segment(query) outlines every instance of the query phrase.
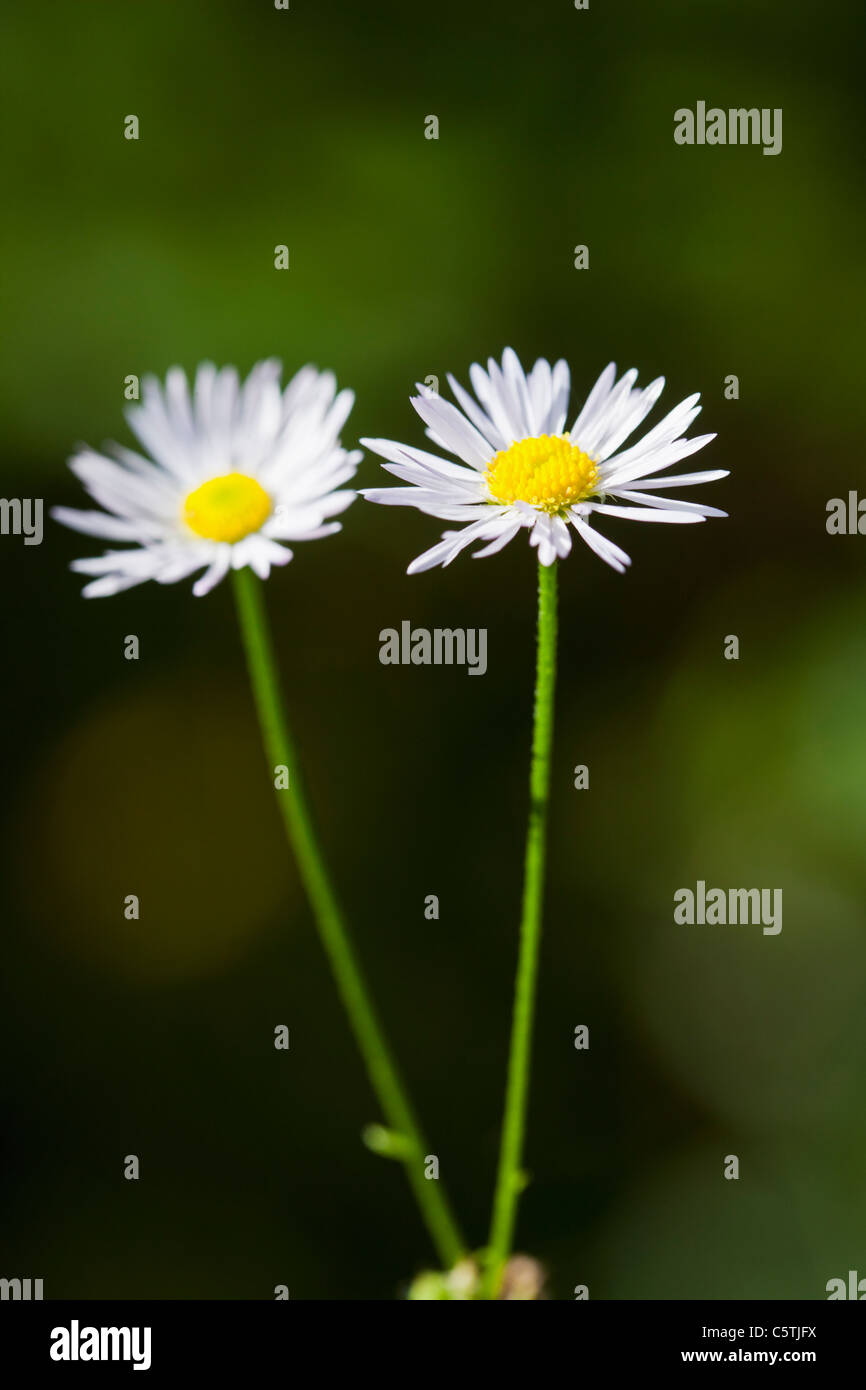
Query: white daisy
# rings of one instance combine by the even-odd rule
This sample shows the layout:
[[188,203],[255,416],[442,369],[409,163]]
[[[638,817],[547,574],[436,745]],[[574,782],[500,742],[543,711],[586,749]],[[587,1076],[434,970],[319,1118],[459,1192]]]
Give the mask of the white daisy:
[[643,390],[635,389],[637,372],[631,369],[617,381],[615,363],[603,370],[571,429],[566,431],[570,385],[569,365],[538,359],[527,377],[513,349],[504,351],[501,366],[490,358],[487,373],[476,363],[469,369],[476,400],[449,374],[448,380],[460,409],[421,386],[412,404],[424,422],[429,439],[461,460],[459,465],[419,449],[384,439],[364,439],[360,442],[388,461],[383,467],[411,487],[361,489],[367,500],[390,505],[409,505],[436,517],[465,524],[460,531],[445,531],[440,542],[416,558],[408,567],[409,574],[450,563],[461,550],[475,542],[486,542],[475,558],[496,553],[525,527],[545,566],[571,552],[573,528],[594,552],[620,573],[631,563],[628,555],[591,525],[593,515],[672,523],[696,522],[727,513],[705,505],[659,496],[654,490],[672,484],[687,486],[724,478],[726,469],[657,478],[653,476],[712,441],[714,434],[683,438],[700,410],[698,393],[683,401],[641,439],[624,450],[623,445],[650,412],[665,385],[660,377]]
[[151,457],[113,444],[114,459],[83,447],[70,461],[70,467],[102,510],[82,511],[59,506],[51,511],[56,521],[88,535],[136,543],[136,547],[73,562],[72,569],[97,577],[83,589],[84,596],[108,596],[150,579],[170,584],[204,568],[192,591],[199,596],[207,593],[230,571],[248,566],[265,579],[272,565],[285,565],[293,553],[279,542],[316,539],[340,530],[340,523],[329,520],[350,505],[356,493],[340,487],[353,476],[363,453],[343,450],[338,438],[355,398],[349,389],[337,393],[334,375],[307,365],[281,390],[281,363],[272,359],[256,365],[242,385],[235,368],[200,364],[191,393],[184,372],[176,366],[167,373],[164,389],[155,378],[144,378],[141,404],[128,408],[128,423]]

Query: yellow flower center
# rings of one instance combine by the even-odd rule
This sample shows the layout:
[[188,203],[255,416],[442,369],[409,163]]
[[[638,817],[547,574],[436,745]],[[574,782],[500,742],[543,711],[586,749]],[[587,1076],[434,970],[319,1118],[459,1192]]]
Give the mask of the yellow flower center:
[[232,543],[259,529],[272,511],[272,500],[256,479],[234,471],[207,481],[188,495],[183,506],[183,518],[189,528],[199,536],[216,541]]
[[491,461],[484,475],[492,498],[499,503],[511,503],[521,500],[549,513],[557,513],[596,493],[599,481],[598,469],[592,459],[564,436],[543,435],[514,442],[508,449],[498,452]]

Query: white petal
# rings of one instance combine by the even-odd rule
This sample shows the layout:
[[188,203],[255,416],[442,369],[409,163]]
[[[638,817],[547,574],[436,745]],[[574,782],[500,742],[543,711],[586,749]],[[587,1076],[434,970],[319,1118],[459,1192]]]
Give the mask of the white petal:
[[463,469],[460,476],[446,475],[415,463],[384,463],[383,469],[403,482],[455,496],[460,493],[466,501],[476,501],[489,500],[489,493],[483,477],[476,470]]
[[509,417],[513,421],[515,429],[515,437],[519,439],[531,436],[534,432],[533,414],[525,376],[516,354],[509,348],[504,351],[501,368],[492,358],[488,363],[488,371],[491,382],[503,401]]
[[641,479],[629,482],[628,486],[632,492],[663,488],[673,484],[678,487],[696,485],[719,480],[730,475],[729,470],[707,470],[701,472],[679,475],[667,475],[662,478]]
[[111,596],[142,583],[153,576],[122,575],[118,573],[113,573],[102,577],[91,582],[82,589],[82,596],[86,598],[94,598]]
[[174,366],[166,374],[165,395],[167,412],[177,433],[187,441],[192,442],[196,439],[196,428],[193,416],[189,388],[186,375],[182,368]]
[[509,442],[494,423],[453,376],[449,372],[447,379],[453,393],[464,413],[485,440],[489,442],[491,455],[507,447]]
[[499,540],[504,527],[509,526],[509,518],[501,512],[491,517],[478,520],[458,531],[447,531],[439,543],[412,561],[407,570],[408,574],[418,573],[440,564],[444,566],[448,564],[464,549],[477,540]]
[[563,433],[567,416],[570,394],[570,369],[565,359],[560,359],[554,365],[552,373],[552,399],[546,415],[539,424],[538,432],[558,435]]
[[506,448],[522,436],[519,422],[513,419],[501,392],[496,387],[489,376],[479,364],[473,363],[469,370],[471,384],[478,398],[492,421],[502,443],[500,447]]
[[241,390],[240,403],[240,420],[244,434],[251,447],[274,441],[279,433],[283,419],[283,402],[279,384],[282,364],[276,359],[269,359],[259,363],[252,369]]
[[[534,425],[533,433],[552,433],[549,424],[554,396],[553,375],[549,362],[544,357],[536,360],[528,376],[527,381],[531,404],[531,408]],[[557,368],[565,364],[557,363]]]
[[[394,465],[405,468],[408,464],[423,472],[427,486],[433,485],[433,479],[451,481],[465,489],[471,489],[479,495],[484,495],[484,484],[476,469],[446,460],[423,450],[403,445],[395,441],[364,438],[359,442]],[[399,472],[395,476],[404,476]]]
[[231,547],[227,544],[219,546],[218,553],[204,574],[193,584],[193,594],[197,597],[203,596],[210,592],[225,576],[229,570],[231,553]]
[[723,510],[702,504],[652,495],[648,497],[641,491],[611,490],[608,495],[613,496],[629,501],[640,503],[645,507],[697,513],[704,517],[715,517],[724,518],[729,514]]
[[361,489],[361,494],[367,501],[390,506],[412,506],[429,515],[448,520],[460,520],[481,516],[490,509],[488,504],[467,502],[465,493],[456,491],[452,497],[440,490],[425,489],[415,486],[405,488]]
[[616,384],[604,402],[595,412],[593,418],[588,425],[582,426],[578,432],[572,434],[573,441],[593,458],[606,456],[605,444],[609,435],[614,436],[622,421],[627,419],[630,413],[633,398],[639,394],[632,391],[633,384],[637,377],[636,369],[630,369]]
[[619,486],[643,479],[668,467],[704,447],[715,438],[715,433],[691,438],[659,443],[650,450],[644,450],[640,444],[606,461],[600,469],[601,488]]
[[456,407],[438,397],[428,396],[411,397],[411,403],[418,414],[442,440],[447,449],[474,467],[485,470],[491,457],[487,441]]
[[566,558],[572,549],[572,541],[569,528],[563,518],[557,516],[553,518],[552,540],[559,558]]
[[593,457],[596,462],[602,462],[615,452],[643,421],[653,408],[663,389],[665,382],[663,377],[659,377],[642,392],[632,391],[630,397],[616,422],[605,432],[602,444],[596,447]]
[[540,513],[530,533],[530,544],[538,549],[539,562],[544,566],[548,566],[556,560],[558,554],[553,524],[554,518],[544,513]]
[[503,518],[503,528],[497,537],[486,546],[480,550],[473,552],[472,559],[485,558],[496,553],[505,547],[517,534],[522,527],[522,522]]
[[230,562],[232,570],[238,570],[250,566],[261,579],[267,579],[271,565],[286,565],[292,558],[292,552],[273,541],[267,539],[258,534],[251,534],[232,546]]
[[702,521],[703,517],[690,512],[686,513],[677,511],[665,511],[651,507],[638,507],[622,506],[597,503],[590,503],[591,510],[605,515],[635,520],[658,522],[687,524]]
[[613,387],[616,377],[616,363],[609,363],[599,376],[589,394],[585,403],[576,420],[570,435],[573,440],[577,439],[583,431],[588,431],[593,425],[597,413],[602,404],[606,401]]
[[51,517],[64,526],[82,533],[100,537],[106,539],[140,542],[154,538],[147,528],[137,524],[100,511],[82,511],[59,506],[51,509]]
[[120,464],[90,450],[84,450],[69,460],[69,467],[84,485],[92,498],[108,511],[130,520],[164,524],[175,519],[180,509],[183,494],[174,481],[158,468],[153,467],[148,474],[132,472]]
[[626,569],[631,563],[630,557],[622,550],[612,542],[597,532],[586,522],[576,515],[571,518],[575,528],[584,540],[596,554],[619,573],[625,573]]

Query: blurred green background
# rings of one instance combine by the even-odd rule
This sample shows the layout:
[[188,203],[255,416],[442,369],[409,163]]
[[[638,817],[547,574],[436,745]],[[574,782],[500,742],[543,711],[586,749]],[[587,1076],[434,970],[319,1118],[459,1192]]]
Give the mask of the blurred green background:
[[[701,428],[720,434],[698,465],[733,470],[706,498],[732,516],[694,529],[606,525],[635,561],[623,579],[578,546],[561,573],[561,658],[549,880],[529,1143],[518,1245],[546,1262],[554,1298],[585,1282],[592,1298],[823,1298],[826,1280],[866,1266],[866,861],[866,589],[862,537],[828,537],[824,507],[862,479],[863,139],[861,16],[854,2],[796,7],[777,0],[641,3],[385,3],[153,0],[134,6],[52,0],[6,14],[0,86],[7,214],[0,230],[5,309],[0,348],[3,496],[82,504],[64,461],[77,442],[131,441],[122,417],[124,376],[202,361],[330,365],[359,398],[343,441],[369,434],[424,441],[408,399],[413,383],[514,346],[523,359],[568,357],[578,403],[608,359],[669,379],[663,405],[702,390]],[[84,603],[67,562],[102,547],[48,523],[41,548],[0,538],[5,618],[0,1275],[44,1278],[46,1297],[270,1298],[280,1282],[297,1298],[390,1299],[433,1258],[400,1170],[363,1149],[361,1127],[379,1118],[280,835],[245,682],[228,585],[196,601],[188,583]],[[291,705],[326,846],[376,994],[452,1196],[474,1243],[485,1238],[498,1134],[516,944],[533,656],[534,558],[522,538],[499,557],[407,579],[405,565],[443,529],[434,519],[356,503],[337,538],[303,547],[266,590]],[[784,888],[783,933],[674,926],[672,894],[696,882]],[[675,146],[673,111],[697,103],[784,108],[784,152]],[[489,672],[380,666],[378,631],[407,619],[417,626],[487,627]],[[125,894],[141,895],[141,921],[123,920]],[[125,1154],[141,1157],[140,1182],[122,1180]],[[572,789],[574,764],[590,765],[590,791]],[[275,1024],[291,1027],[291,1051],[273,1051]],[[275,244],[290,246],[291,270],[273,270]],[[740,636],[740,661],[722,659],[725,635]],[[128,633],[140,636],[140,662],[122,659]],[[728,1153],[740,1155],[740,1181],[722,1179]],[[574,270],[573,246],[586,243],[591,269]],[[139,142],[122,138],[128,113],[140,117]],[[590,1027],[589,1053],[571,1045],[579,1023]],[[440,921],[423,918],[429,893],[440,895]],[[440,140],[424,139],[426,115],[439,116]],[[723,398],[729,373],[739,375],[740,400]],[[360,484],[384,477],[368,456]]]

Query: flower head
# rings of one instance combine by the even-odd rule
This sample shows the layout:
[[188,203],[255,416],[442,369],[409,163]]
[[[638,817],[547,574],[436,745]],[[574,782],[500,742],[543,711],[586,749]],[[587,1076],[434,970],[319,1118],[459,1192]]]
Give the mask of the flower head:
[[242,384],[234,368],[200,364],[191,392],[184,372],[176,366],[168,372],[164,387],[154,378],[144,378],[142,402],[128,409],[128,422],[149,456],[114,445],[111,458],[84,447],[70,461],[70,467],[102,510],[53,509],[54,519],[84,534],[133,543],[135,547],[73,562],[72,569],[96,577],[83,589],[86,596],[108,596],[150,579],[169,584],[204,569],[192,592],[205,595],[231,570],[249,566],[263,579],[273,565],[287,564],[293,553],[280,542],[320,538],[341,529],[332,519],[351,503],[356,493],[340,486],[353,477],[362,453],[341,448],[338,436],[353,404],[352,391],[337,392],[334,375],[306,366],[282,390],[278,360],[259,362]]
[[698,394],[688,397],[636,443],[622,447],[655,406],[665,383],[660,377],[643,390],[636,389],[637,371],[629,370],[617,381],[614,363],[603,370],[570,430],[566,430],[570,387],[569,365],[538,359],[527,376],[512,348],[504,351],[501,365],[491,358],[486,372],[476,363],[469,370],[475,398],[448,375],[457,406],[420,386],[412,402],[434,444],[462,460],[458,464],[423,450],[381,438],[360,441],[386,460],[384,467],[410,487],[362,489],[366,499],[383,504],[413,506],[433,516],[464,524],[461,530],[444,532],[441,541],[411,562],[409,574],[450,563],[464,547],[483,541],[474,558],[494,554],[525,528],[542,564],[548,565],[571,552],[573,529],[606,562],[621,573],[630,562],[629,555],[595,529],[593,515],[676,523],[697,522],[727,513],[706,505],[658,496],[656,489],[672,484],[688,486],[726,477],[726,469],[657,478],[656,474],[708,444],[716,436],[683,437],[700,411]]
[[[406,1297],[411,1301],[470,1301],[479,1298],[482,1284],[482,1256],[465,1256],[448,1271],[425,1271],[416,1276],[409,1287]],[[535,1301],[545,1298],[546,1273],[540,1263],[530,1256],[515,1253],[508,1261],[503,1272],[497,1298],[503,1301]]]

